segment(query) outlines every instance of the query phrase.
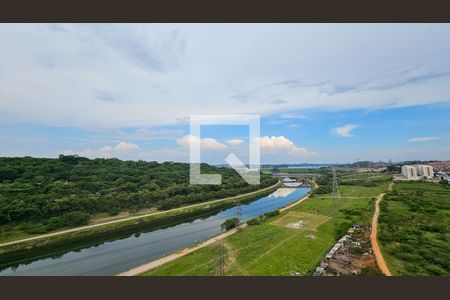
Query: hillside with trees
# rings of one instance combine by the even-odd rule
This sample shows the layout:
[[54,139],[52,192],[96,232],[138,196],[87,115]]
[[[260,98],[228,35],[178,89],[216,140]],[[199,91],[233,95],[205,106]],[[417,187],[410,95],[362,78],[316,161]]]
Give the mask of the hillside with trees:
[[22,225],[20,229],[30,234],[48,232],[59,228],[77,226],[89,223],[90,218],[97,213],[107,213],[112,216],[122,211],[136,212],[143,209],[155,208],[162,210],[251,192],[275,184],[277,180],[270,176],[262,174],[260,185],[249,185],[231,168],[219,168],[205,164],[201,165],[202,173],[222,174],[222,185],[189,185],[189,164],[169,162],[162,163],[141,161],[122,161],[118,159],[90,159],[82,157],[61,155],[58,159],[24,157],[20,158],[0,158],[0,227]]

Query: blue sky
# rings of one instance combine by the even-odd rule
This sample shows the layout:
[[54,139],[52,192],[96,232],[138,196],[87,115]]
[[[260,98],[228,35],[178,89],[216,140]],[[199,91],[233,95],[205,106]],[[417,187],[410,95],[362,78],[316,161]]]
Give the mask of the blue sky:
[[[356,160],[371,160],[450,159],[450,24],[123,24],[117,25],[95,24],[1,24],[0,31],[0,155],[54,157],[61,153],[97,157],[115,157],[130,159],[187,161],[189,132],[188,120],[189,114],[259,114],[261,118],[261,146],[263,163],[352,162]],[[207,126],[202,129],[202,160],[212,163],[224,163],[224,158],[232,151],[245,161],[248,149],[248,128],[241,126]]]

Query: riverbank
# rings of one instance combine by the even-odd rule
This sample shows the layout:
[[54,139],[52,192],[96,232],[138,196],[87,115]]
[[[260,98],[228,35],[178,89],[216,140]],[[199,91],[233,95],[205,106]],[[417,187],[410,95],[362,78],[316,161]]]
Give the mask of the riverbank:
[[[226,238],[237,232],[240,229],[236,228],[232,228],[234,229],[229,230],[203,242],[198,245],[191,247],[187,247],[169,255],[152,261],[132,269],[126,272],[121,273],[116,276],[135,276],[153,269],[175,260],[187,255],[193,252],[208,246]],[[243,228],[248,225],[244,224],[240,227]]]
[[340,237],[344,235],[352,224],[360,224],[368,228],[374,212],[374,201],[376,196],[388,189],[388,181],[374,181],[374,186],[341,186],[341,192],[342,198],[337,201],[333,201],[329,194],[316,194],[297,204],[285,209],[278,215],[260,220],[242,230],[227,237],[222,241],[227,250],[224,255],[224,259],[220,260],[221,247],[219,243],[214,243],[175,260],[140,274],[147,276],[213,276],[219,274],[218,268],[224,260],[224,267],[219,273],[229,276],[288,276],[295,275],[305,276],[312,275],[315,269]]
[[[206,247],[226,238],[234,234],[239,231],[237,227],[209,239],[203,242],[198,245],[192,247],[188,247],[180,250],[167,256],[154,260],[125,272],[119,274],[116,276],[135,276],[144,273],[161,266],[165,264],[176,260],[196,251]],[[306,195],[294,202],[289,204],[284,207],[279,209],[280,213],[295,206],[310,198],[312,190]],[[245,228],[248,224],[243,224],[240,229]],[[316,186],[313,187],[316,188]]]
[[65,252],[96,244],[117,238],[123,238],[131,235],[137,232],[144,232],[166,227],[190,221],[199,217],[203,217],[221,210],[235,205],[236,201],[244,202],[251,201],[271,193],[279,187],[281,183],[278,183],[269,187],[253,192],[237,196],[200,203],[161,212],[155,212],[150,214],[135,216],[124,219],[98,224],[71,229],[61,232],[54,233],[17,241],[5,243],[0,246],[0,259],[3,263],[0,267],[1,268],[23,262],[36,257],[43,257]]

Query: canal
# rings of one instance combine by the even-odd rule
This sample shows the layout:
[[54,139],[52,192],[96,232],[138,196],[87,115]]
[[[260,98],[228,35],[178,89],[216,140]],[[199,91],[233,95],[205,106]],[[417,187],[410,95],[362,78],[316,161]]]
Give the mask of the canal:
[[[88,275],[115,275],[145,263],[212,237],[221,232],[221,225],[225,220],[236,216],[236,208],[232,207],[209,216],[166,228],[147,232],[138,232],[128,237],[109,241],[73,251],[64,252],[52,257],[30,259],[18,266],[6,268],[0,271],[0,275],[25,275],[29,276],[42,275],[52,275],[56,276],[75,275],[83,276]],[[241,206],[241,220],[247,220],[276,209],[280,208],[301,198],[307,194],[310,188],[280,188],[271,194]]]

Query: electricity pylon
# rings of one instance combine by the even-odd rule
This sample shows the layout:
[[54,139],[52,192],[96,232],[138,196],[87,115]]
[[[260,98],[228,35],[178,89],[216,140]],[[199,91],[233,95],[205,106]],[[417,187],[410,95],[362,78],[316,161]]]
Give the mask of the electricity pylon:
[[220,276],[224,276],[225,260],[225,250],[223,242],[223,240],[220,240],[219,243],[218,260],[217,275]]
[[239,230],[240,230],[241,220],[242,217],[241,204],[239,201],[238,204],[236,208],[236,216],[238,221],[237,228]]
[[332,199],[333,213],[335,216],[336,212],[336,200],[340,199],[340,194],[337,179],[336,173],[336,169],[334,167],[332,170],[333,179],[332,186]]

